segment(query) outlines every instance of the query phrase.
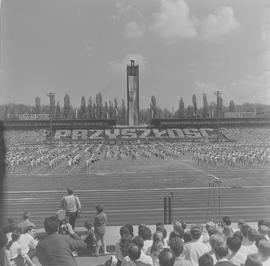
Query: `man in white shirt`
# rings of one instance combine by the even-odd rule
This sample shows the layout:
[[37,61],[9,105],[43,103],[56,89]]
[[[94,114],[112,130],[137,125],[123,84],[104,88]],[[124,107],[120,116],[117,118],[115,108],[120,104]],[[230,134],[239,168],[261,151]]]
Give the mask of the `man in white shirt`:
[[201,241],[200,236],[201,238],[202,231],[200,227],[201,226],[196,225],[192,227],[190,232],[191,232],[192,241],[186,244],[184,248],[185,259],[189,261],[190,261],[193,266],[198,266],[198,261],[200,256],[210,251],[208,245]]
[[38,242],[38,241],[34,239],[36,234],[36,231],[34,227],[33,226],[29,226],[26,230],[26,233],[20,235],[18,242],[21,245],[22,249],[22,255],[24,256],[28,254],[30,258],[31,257],[35,254],[35,252],[36,246]]
[[238,237],[234,236],[235,237],[229,237],[227,240],[227,245],[229,249],[229,254],[228,258],[230,262],[237,266],[241,266],[245,264],[246,258],[247,257],[240,252],[239,251],[241,247],[241,241]]

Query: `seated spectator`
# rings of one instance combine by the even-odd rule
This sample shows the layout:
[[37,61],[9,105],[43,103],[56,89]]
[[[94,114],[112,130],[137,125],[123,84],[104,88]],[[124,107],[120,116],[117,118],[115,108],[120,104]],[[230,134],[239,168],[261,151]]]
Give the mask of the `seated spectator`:
[[258,254],[260,258],[260,262],[261,261],[263,266],[269,266],[270,264],[270,242],[267,240],[262,240],[259,242],[258,249]]
[[260,260],[260,256],[259,258],[258,254],[251,254],[253,255],[249,255],[246,260],[244,266],[263,266],[262,262]]
[[87,222],[84,223],[84,226],[87,230],[86,234],[83,239],[84,239],[85,244],[87,245],[87,249],[89,250],[91,256],[93,256],[94,255],[97,243],[94,231],[94,229],[91,223],[87,221]]
[[180,222],[175,222],[173,225],[173,231],[170,233],[169,238],[169,243],[171,239],[175,237],[180,237],[182,239],[184,234],[184,230]]
[[36,246],[38,242],[39,241],[35,240],[36,235],[36,231],[34,227],[33,226],[29,226],[26,230],[26,233],[20,235],[18,242],[21,245],[22,249],[22,254],[23,256],[28,255],[31,259],[35,254]]
[[83,240],[73,231],[72,226],[68,223],[66,224],[67,230],[67,235],[58,234],[59,222],[56,216],[52,216],[45,219],[44,224],[45,231],[47,235],[43,240],[39,242],[36,248],[38,258],[40,262],[43,266],[59,265],[72,266],[77,265],[77,264],[72,254],[72,251],[75,251],[80,248],[85,248],[87,247]]
[[269,231],[269,227],[265,225],[260,225],[258,228],[258,232],[268,240],[270,240],[269,235],[268,236],[270,229]]
[[175,257],[175,261],[174,266],[191,266],[191,263],[185,259],[183,252],[183,242],[181,238],[177,237],[174,238],[169,241],[169,246]]
[[127,224],[124,226],[128,229],[132,239],[134,237],[133,230],[134,232],[133,227],[131,224]]
[[162,240],[164,247],[167,247],[167,242],[169,241],[166,240],[167,236],[167,229],[166,231],[165,227],[157,227],[156,233],[157,232],[161,232],[163,237],[162,236]]
[[119,247],[118,245],[116,251],[117,264],[118,266],[121,265],[124,258],[124,257],[128,256],[128,248],[131,242],[131,237],[129,233],[127,233],[122,235],[119,243]]
[[11,239],[7,245],[6,248],[9,252],[10,264],[15,266],[16,265],[23,265],[24,263],[24,259],[22,255],[22,248],[20,244],[18,242],[20,235],[20,233],[15,233],[15,232],[11,234]]
[[8,238],[6,234],[2,232],[0,232],[0,265],[3,266],[11,266],[10,260],[10,256],[9,252],[6,247],[7,247],[8,242]]
[[163,239],[163,233],[160,231],[156,231],[153,236],[153,241],[152,246],[148,248],[146,254],[149,255],[151,254],[151,249],[154,244],[157,245],[159,244],[163,246],[163,248],[165,247]]
[[190,232],[191,232],[192,241],[187,243],[186,244],[184,249],[185,259],[190,261],[191,262],[193,266],[197,266],[198,264],[198,260],[200,256],[209,251],[207,244],[206,244],[200,240],[202,233],[200,226],[196,225],[192,227]]
[[240,252],[239,251],[241,247],[241,240],[237,237],[233,236],[235,237],[231,237],[227,238],[227,245],[229,249],[230,253],[228,257],[229,261],[235,265],[237,266],[241,266],[244,265],[246,258],[247,257]]
[[213,258],[209,253],[207,253],[203,255],[199,258],[198,263],[199,266],[212,266],[214,265]]
[[243,252],[245,249],[246,256],[257,253],[258,250],[257,249],[255,241],[258,235],[258,233],[255,229],[249,228],[247,233],[247,237],[244,237],[243,242],[242,240]]
[[228,255],[228,248],[225,243],[221,245],[220,245],[215,248],[215,254],[217,261],[218,262],[214,265],[217,266],[234,266],[234,264],[233,264],[229,261],[227,257]]
[[28,211],[27,211],[23,213],[23,221],[17,224],[17,231],[22,234],[24,234],[25,233],[27,228],[30,226],[34,227],[35,229],[36,227],[34,223],[30,221],[31,215],[32,214]]
[[249,244],[248,235],[248,230],[252,228],[247,224],[243,224],[241,227],[241,230],[240,230],[242,234],[243,237],[242,244],[243,245]]
[[166,248],[160,253],[159,258],[159,260],[160,266],[173,266],[175,262],[175,257],[171,250],[167,248]]
[[142,227],[141,227],[138,233],[140,237],[141,236],[143,238],[144,242],[143,249],[142,249],[145,254],[146,254],[148,249],[152,246],[153,242],[154,241],[150,238],[152,238],[151,229],[149,227],[146,226]]
[[217,233],[210,236],[209,242],[211,249],[208,253],[213,259],[213,260],[214,265],[217,261],[216,258],[215,253],[214,251],[217,246],[221,245],[225,242],[224,237],[220,232]]

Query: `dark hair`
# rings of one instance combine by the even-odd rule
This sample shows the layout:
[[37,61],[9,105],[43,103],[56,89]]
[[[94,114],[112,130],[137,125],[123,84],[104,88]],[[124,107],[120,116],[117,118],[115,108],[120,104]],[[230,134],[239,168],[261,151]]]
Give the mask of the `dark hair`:
[[257,230],[250,228],[247,233],[247,237],[249,241],[254,242],[255,241],[257,236],[258,236],[258,234]]
[[142,237],[141,236],[137,236],[132,239],[132,243],[136,244],[140,249],[142,249],[144,245],[144,241]]
[[245,262],[245,266],[261,266],[263,265],[262,262],[261,262],[259,257],[258,254],[250,254],[252,255],[248,255],[246,260]]
[[70,196],[71,195],[74,193],[74,189],[70,187],[68,189],[67,187],[67,192]]
[[57,232],[59,226],[59,222],[56,216],[52,216],[47,218],[44,220],[44,228],[47,234],[52,234]]
[[172,231],[169,236],[169,241],[170,241],[175,238],[180,238],[181,240],[181,237],[178,232],[174,231]]
[[35,227],[31,225],[27,227],[25,231],[25,232],[32,231],[30,230],[35,229]]
[[248,231],[251,227],[247,224],[243,224],[241,227],[241,230],[240,230],[243,236],[243,237],[247,237],[248,233]]
[[141,249],[134,243],[130,243],[129,247],[128,248],[128,254],[129,258],[133,261],[135,261],[140,258],[141,254]]
[[163,227],[164,229],[164,223],[160,222],[157,222],[156,225],[156,231],[158,227]]
[[0,232],[0,249],[1,249],[7,244],[8,240],[7,235],[4,233]]
[[120,236],[122,237],[124,235],[129,234],[130,236],[130,233],[127,227],[126,226],[122,226],[120,229]]
[[127,224],[124,226],[128,229],[131,236],[132,238],[133,236],[133,225],[129,224]]
[[224,216],[222,219],[223,223],[228,226],[232,225],[231,224],[231,221],[229,216]]
[[88,221],[87,221],[84,223],[84,227],[89,230],[92,226],[92,223]]
[[198,264],[200,266],[213,266],[214,264],[212,256],[210,254],[206,253],[199,257]]
[[198,240],[201,236],[201,230],[200,226],[194,226],[190,229],[192,230],[190,231],[192,239]]
[[159,256],[159,260],[160,266],[173,266],[175,262],[175,257],[171,250],[167,248],[164,248],[160,254]]
[[192,241],[192,239],[190,231],[188,231],[184,233],[183,237],[184,243],[187,243]]
[[156,229],[157,233],[158,231],[162,232],[163,236],[163,238],[164,240],[167,236],[167,230],[163,227],[157,227],[157,231]]
[[238,237],[242,243],[243,239],[243,236],[241,232],[242,231],[236,231],[235,233],[234,231],[233,237]]
[[6,248],[8,250],[9,250],[13,243],[19,239],[20,235],[20,233],[14,232],[11,234],[11,239],[8,244]]
[[241,241],[238,237],[234,236],[235,237],[229,237],[227,240],[227,245],[230,250],[236,253],[240,248],[241,246]]
[[127,234],[125,234],[121,236],[121,239],[119,243],[120,249],[123,256],[124,257],[128,255],[128,248],[131,242],[131,237],[129,233]]
[[102,205],[100,204],[96,205],[95,207],[98,213],[102,212],[104,209]]
[[228,247],[224,244],[220,245],[219,245],[214,248],[215,256],[216,254],[217,259],[221,259],[227,256],[228,254]]
[[24,220],[31,217],[31,213],[29,211],[25,211],[27,212],[24,212],[22,216]]
[[183,241],[178,237],[176,237],[172,239],[169,242],[169,244],[170,248],[176,257],[179,257],[183,251]]
[[262,239],[266,239],[267,238],[263,235],[259,235],[261,234],[257,235],[255,242],[257,249],[259,244],[259,243]]
[[143,239],[144,240],[151,240],[152,235],[151,233],[151,229],[149,227],[145,226],[146,227],[141,227],[138,233]]
[[270,221],[265,219],[262,219],[258,221],[258,227],[262,225],[264,225],[268,227],[270,226]]

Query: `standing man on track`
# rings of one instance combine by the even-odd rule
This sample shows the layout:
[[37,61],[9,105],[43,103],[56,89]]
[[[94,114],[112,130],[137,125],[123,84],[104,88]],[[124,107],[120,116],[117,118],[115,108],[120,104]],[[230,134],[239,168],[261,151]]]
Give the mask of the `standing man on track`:
[[66,217],[71,225],[74,231],[76,220],[79,216],[81,209],[81,204],[79,198],[75,195],[74,194],[74,189],[72,188],[68,188],[67,191],[68,195],[67,195],[62,198],[61,205],[60,207],[66,212]]

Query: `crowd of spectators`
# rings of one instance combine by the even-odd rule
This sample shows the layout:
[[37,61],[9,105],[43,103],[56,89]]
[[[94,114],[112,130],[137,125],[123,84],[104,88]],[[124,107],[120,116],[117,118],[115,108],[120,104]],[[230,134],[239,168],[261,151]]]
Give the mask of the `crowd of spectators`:
[[[183,221],[175,221],[171,231],[162,223],[157,223],[154,230],[145,224],[140,224],[136,233],[134,225],[128,224],[121,227],[119,233],[119,240],[115,239],[115,249],[108,260],[104,262],[105,266],[211,266],[270,266],[270,220],[259,220],[256,229],[243,221],[238,221],[237,228],[233,228],[229,217],[225,216],[220,224],[209,222],[204,225],[188,225]],[[106,230],[107,218],[101,205],[96,206],[97,213],[94,218],[93,226],[89,221],[85,222],[85,231],[79,235],[70,223],[66,222],[64,231],[60,231],[61,223],[57,215],[49,217],[44,220],[44,227],[46,236],[38,240],[36,234],[36,226],[31,220],[30,212],[23,213],[23,220],[17,224],[11,217],[8,221],[8,225],[1,230],[0,237],[0,265],[6,266],[25,265],[42,265],[46,266],[53,265],[77,265],[76,257],[85,251],[88,256],[108,255],[104,238]]]

